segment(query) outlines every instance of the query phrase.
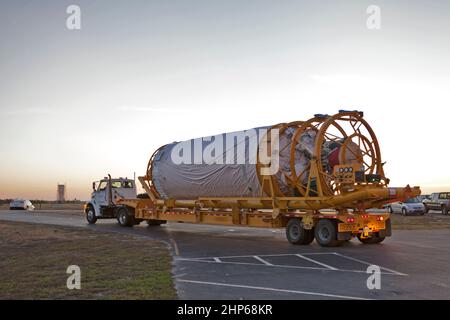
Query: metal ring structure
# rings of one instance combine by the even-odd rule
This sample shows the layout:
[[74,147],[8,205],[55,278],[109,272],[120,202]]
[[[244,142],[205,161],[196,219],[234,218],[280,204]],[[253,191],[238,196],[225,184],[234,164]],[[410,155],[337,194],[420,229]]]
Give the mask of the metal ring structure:
[[[356,157],[356,162],[364,166],[364,174],[375,174],[379,175],[383,183],[387,184],[383,168],[380,149],[376,135],[368,123],[364,120],[361,112],[351,111],[345,111],[328,117],[321,126],[316,139],[315,152],[320,172],[319,176],[323,191],[325,196],[336,195],[339,191],[333,183],[333,172],[327,171],[327,165],[323,160],[322,155],[325,142],[334,142],[340,145],[340,155],[339,153],[340,164],[347,164],[345,157],[347,152]],[[357,147],[360,152],[356,152],[350,147],[350,143]],[[340,136],[335,132],[340,132]]]
[[160,147],[151,155],[151,156],[148,163],[147,168],[145,179],[147,181],[151,191],[155,197],[156,198],[161,198],[160,195],[157,190],[153,183],[152,175],[152,171],[154,159],[157,153],[162,149],[168,145],[164,145]]
[[[308,160],[308,164],[301,172],[297,173],[296,164],[295,154],[297,146],[301,144],[300,140],[303,134],[309,131],[317,133],[318,132],[318,128],[323,121],[318,117],[313,117],[304,123],[295,133],[292,139],[290,154],[290,158],[291,176],[292,185],[291,186],[297,190],[301,196],[306,196],[307,190],[307,182],[306,184],[301,181],[305,179],[305,177],[308,181],[309,176],[308,174],[310,170],[310,161],[316,157],[312,152],[307,159]],[[301,157],[306,157],[302,152]]]
[[[286,174],[281,167],[278,172],[270,177],[273,190],[273,195],[269,186],[265,185],[259,169],[267,166],[260,163],[258,148],[258,154],[257,171],[259,180],[265,193],[273,196],[286,195],[281,192],[276,177],[280,173],[284,175],[291,188],[296,190],[299,197],[319,196],[318,190],[310,189],[307,195],[307,184],[311,183],[310,170],[310,163],[301,172],[297,172],[296,165],[299,159],[296,159],[296,149],[302,143],[301,139],[304,134],[309,131],[315,132],[314,150],[308,156],[301,152],[299,157],[308,157],[304,160],[316,160],[319,173],[315,183],[320,183],[323,196],[330,196],[340,193],[334,180],[333,171],[324,159],[326,145],[334,144],[339,147],[339,164],[350,164],[346,159],[349,155],[353,158],[350,163],[360,163],[364,168],[364,174],[376,174],[380,176],[382,183],[387,184],[381,160],[381,154],[378,141],[371,127],[363,118],[362,112],[356,111],[342,111],[332,116],[326,115],[317,115],[307,121],[299,121],[275,125],[271,129],[278,128],[281,135],[288,127],[294,127],[296,130],[289,144],[290,150],[290,172]],[[269,145],[266,149],[270,150],[270,129],[267,140]]]
[[[285,172],[281,167],[276,174],[270,176],[266,176],[266,178],[269,178],[270,185],[265,184],[264,178],[261,174],[261,168],[267,168],[272,164],[265,164],[261,163],[260,154],[262,151],[260,148],[260,144],[258,144],[257,157],[257,161],[256,165],[257,175],[262,189],[265,194],[273,196],[283,196],[285,195],[281,190],[278,183],[277,175],[283,175],[286,180],[292,185],[292,174],[289,172]],[[294,128],[296,131],[303,125],[304,121],[295,121],[293,122],[285,123],[281,123],[273,126],[267,130],[266,137],[264,138],[267,143],[267,147],[265,151],[271,154],[271,130],[278,129],[280,137],[288,128]],[[291,148],[292,141],[282,149],[277,152],[282,153],[286,148]],[[260,137],[260,141],[263,141],[263,137]]]

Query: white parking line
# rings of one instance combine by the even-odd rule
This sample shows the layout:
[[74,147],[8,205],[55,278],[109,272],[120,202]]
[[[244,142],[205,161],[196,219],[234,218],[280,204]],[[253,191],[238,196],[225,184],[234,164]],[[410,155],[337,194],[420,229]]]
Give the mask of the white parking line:
[[[369,262],[358,259],[352,257],[346,256],[342,254],[338,253],[333,253],[336,255],[350,260],[364,264],[370,266],[370,265],[374,265],[374,263],[369,263]],[[391,269],[379,266],[380,268],[381,269],[397,275],[403,276],[407,276],[409,275]]]
[[327,268],[331,270],[337,270],[337,268],[335,268],[324,263],[322,263],[313,259],[306,257],[305,256],[300,254],[296,254],[296,256],[311,262],[322,266]]
[[[225,264],[240,265],[246,265],[264,267],[272,267],[279,268],[296,269],[315,270],[319,271],[338,272],[361,273],[366,273],[366,270],[359,270],[337,269],[333,269],[318,267],[295,266],[289,265],[277,265],[273,264],[269,265],[258,263],[236,262],[231,262],[221,261],[220,263],[210,260],[198,259],[178,258],[177,261],[183,261],[199,263],[215,263],[225,265]],[[381,272],[380,274],[401,276],[405,274],[386,272]]]
[[270,266],[274,265],[272,264],[267,261],[263,259],[258,256],[254,256],[252,257],[266,265]]
[[170,242],[171,242],[175,252],[176,256],[179,256],[180,254],[178,246],[176,242],[173,238],[170,238]]
[[219,286],[228,287],[240,288],[257,290],[272,291],[285,293],[289,293],[318,296],[341,299],[360,300],[373,300],[367,298],[348,296],[331,294],[314,292],[303,291],[293,290],[282,289],[263,287],[251,286],[243,285],[231,284],[212,282],[198,281],[182,279],[177,279],[178,282],[198,284]]
[[[292,256],[296,254],[290,253],[286,254],[260,254],[256,256],[263,257],[273,257]],[[223,256],[219,257],[222,259],[233,258],[247,258],[254,257],[254,255],[241,255],[237,256]],[[301,254],[305,256],[310,255],[332,255],[337,253],[335,252],[325,252],[321,253],[303,253]],[[199,258],[190,258],[193,259],[213,259],[210,257],[201,257]]]
[[[284,268],[329,271],[331,271],[361,273],[366,273],[366,269],[361,270],[355,269],[340,269],[308,257],[312,255],[327,255],[336,256],[369,266],[375,264],[351,257],[335,252],[331,252],[327,253],[312,253],[292,254],[252,255],[233,256],[213,257],[191,258],[177,258],[177,260],[195,262],[229,264],[245,265],[269,267]],[[322,267],[313,267],[294,265],[274,264],[261,257],[285,257],[290,256],[301,258],[315,264],[316,264]],[[408,276],[408,275],[391,269],[380,266],[380,269],[386,271],[380,273],[387,275]],[[235,261],[223,261],[228,258],[253,258],[262,263],[243,262]]]

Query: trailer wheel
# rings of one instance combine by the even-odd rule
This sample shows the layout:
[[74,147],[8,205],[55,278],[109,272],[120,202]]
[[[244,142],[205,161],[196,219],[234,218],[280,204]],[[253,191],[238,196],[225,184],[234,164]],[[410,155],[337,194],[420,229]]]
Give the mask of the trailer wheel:
[[337,224],[335,221],[328,219],[322,219],[315,225],[315,237],[316,241],[320,246],[325,247],[334,247],[342,245],[344,241],[337,240]]
[[361,235],[359,234],[358,233],[357,237],[360,242],[364,244],[375,244],[383,242],[385,239],[385,237],[381,237],[377,235],[373,236],[369,238],[361,238]]
[[118,212],[117,219],[120,226],[125,227],[130,227],[134,225],[133,217],[130,216],[128,210],[125,208],[120,208]]
[[97,221],[97,217],[95,215],[95,211],[94,209],[90,204],[86,211],[86,220],[87,220],[89,224],[95,224]]
[[286,236],[289,242],[293,244],[300,245],[307,245],[311,243],[314,239],[314,230],[307,230],[303,228],[301,224],[301,220],[296,218],[292,218],[294,219],[290,219],[286,227]]

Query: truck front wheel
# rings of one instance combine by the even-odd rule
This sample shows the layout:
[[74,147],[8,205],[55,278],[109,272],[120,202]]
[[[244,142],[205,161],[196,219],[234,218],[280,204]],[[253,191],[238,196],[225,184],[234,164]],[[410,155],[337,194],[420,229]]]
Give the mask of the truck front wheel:
[[133,217],[129,215],[129,213],[127,209],[125,208],[120,208],[117,215],[117,219],[120,226],[125,227],[130,227],[134,225]]
[[315,237],[316,241],[320,246],[325,247],[336,247],[342,245],[343,241],[337,239],[337,224],[335,221],[328,219],[322,219],[315,225]]
[[290,219],[286,227],[286,236],[289,242],[296,245],[309,245],[314,239],[314,230],[305,230],[301,224],[301,220],[296,218],[292,218],[294,219]]
[[90,205],[87,209],[86,214],[86,220],[87,220],[89,224],[95,224],[97,221],[97,217],[95,216],[95,212],[94,208]]

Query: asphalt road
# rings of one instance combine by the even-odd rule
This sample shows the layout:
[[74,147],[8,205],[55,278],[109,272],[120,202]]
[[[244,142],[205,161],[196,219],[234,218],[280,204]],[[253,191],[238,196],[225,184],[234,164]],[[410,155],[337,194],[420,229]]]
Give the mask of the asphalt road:
[[[394,231],[393,237],[378,245],[363,245],[354,240],[338,248],[323,248],[314,243],[308,246],[294,246],[288,243],[284,236],[284,229],[261,229],[182,224],[173,223],[158,227],[147,227],[144,223],[131,229],[118,226],[115,220],[103,220],[92,226],[87,224],[81,214],[72,211],[60,212],[41,211],[27,212],[0,210],[0,220],[18,221],[86,228],[98,232],[112,232],[129,233],[147,238],[165,241],[171,247],[174,257],[174,275],[179,297],[183,299],[450,299],[450,229],[432,230],[408,230]],[[380,266],[380,279],[381,289],[368,289],[367,280],[370,275],[366,271],[370,265]]]

